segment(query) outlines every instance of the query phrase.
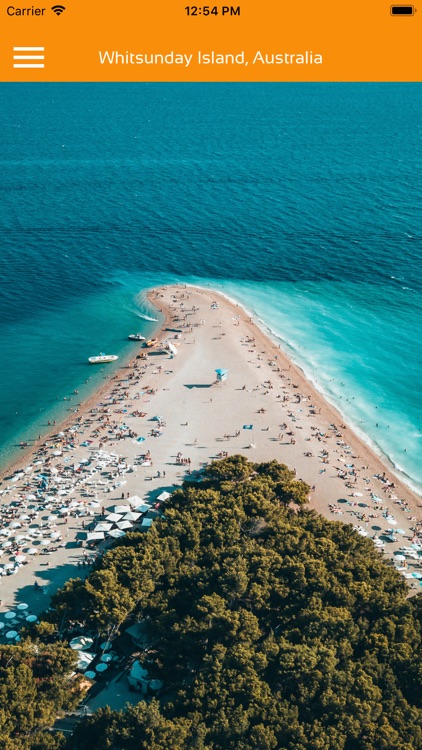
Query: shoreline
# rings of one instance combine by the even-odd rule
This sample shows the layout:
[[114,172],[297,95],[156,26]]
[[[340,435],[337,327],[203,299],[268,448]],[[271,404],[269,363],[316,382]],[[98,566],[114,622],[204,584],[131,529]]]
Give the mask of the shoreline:
[[[53,438],[59,432],[64,430],[75,420],[77,415],[82,413],[87,410],[91,409],[95,402],[105,393],[112,382],[118,378],[119,373],[124,370],[132,367],[140,350],[138,347],[135,355],[131,354],[118,365],[111,376],[103,376],[104,381],[99,387],[97,386],[87,398],[81,402],[77,411],[74,409],[65,416],[54,425],[49,425],[47,431],[38,438],[32,441],[11,461],[6,465],[4,469],[0,469],[0,493],[2,488],[1,485],[7,475],[17,471],[21,466],[27,463],[26,458],[28,458],[45,443]],[[158,328],[153,330],[153,336],[159,336],[166,323],[165,319],[163,322],[157,321]],[[147,291],[144,298],[149,300]],[[147,320],[148,323],[155,322]]]
[[[173,343],[174,354],[149,351],[148,360],[136,359],[142,347],[136,347],[132,359],[121,366],[82,404],[78,413],[73,412],[1,474],[3,533],[15,539],[14,531],[8,529],[10,520],[36,514],[40,520],[18,523],[20,538],[27,541],[4,545],[0,539],[0,568],[13,558],[17,544],[25,555],[42,528],[55,529],[63,541],[47,563],[39,546],[15,579],[13,575],[0,578],[4,607],[13,606],[23,595],[35,611],[46,606],[32,591],[35,583],[47,585],[50,594],[80,572],[76,569],[85,561],[87,552],[79,543],[81,530],[98,522],[101,508],[106,514],[135,496],[148,506],[147,518],[153,520],[158,496],[179,486],[188,474],[225,455],[242,454],[255,463],[276,460],[289,466],[311,488],[309,507],[331,520],[352,524],[359,534],[373,539],[391,565],[404,559],[402,549],[412,558],[397,569],[409,580],[410,595],[419,589],[422,576],[419,554],[422,550],[421,497],[400,480],[344,420],[340,412],[316,389],[304,371],[237,301],[230,300],[220,292],[191,285],[170,285],[149,289],[146,299],[159,311],[161,322],[155,335]],[[219,383],[215,373],[220,367],[228,371],[228,379]],[[108,549],[109,537],[100,542],[100,550]],[[27,473],[16,476],[18,471],[33,464]],[[47,470],[47,484],[38,474]]]
[[[334,398],[322,388],[312,375],[295,357],[294,347],[267,323],[253,308],[249,308],[243,303],[220,289],[213,290],[233,305],[241,308],[246,315],[251,318],[256,327],[269,339],[276,345],[280,345],[287,359],[298,369],[302,376],[324,400],[336,411],[338,416],[342,421],[346,421],[349,428],[364,445],[376,455],[388,470],[392,472],[399,481],[403,483],[414,493],[422,499],[422,487],[405,472],[399,468],[385,451],[363,430],[350,418],[342,413]],[[185,284],[186,288],[199,289],[206,291],[214,291],[207,287],[190,284]]]
[[[239,308],[247,315],[252,326],[256,327],[265,338],[282,352],[285,358],[294,368],[297,375],[303,380],[305,385],[312,388],[319,397],[332,411],[337,420],[347,423],[346,427],[357,440],[378,459],[384,468],[391,472],[398,481],[408,490],[422,500],[422,495],[419,489],[413,485],[411,479],[397,468],[394,463],[371,439],[365,432],[360,430],[358,426],[349,423],[338,407],[331,399],[329,395],[320,388],[302,366],[286,350],[289,344],[252,310],[248,309],[244,304],[223,291],[197,285],[177,283],[146,289],[142,293],[149,304],[156,308],[159,314],[163,316],[162,322],[157,321],[159,325],[152,335],[162,338],[171,315],[171,309],[158,306],[156,297],[157,289],[164,289],[175,288],[214,294],[220,296],[235,309]],[[54,425],[54,430],[50,430],[25,448],[19,456],[0,473],[0,489],[6,475],[17,471],[22,465],[27,463],[26,459],[46,442],[65,429],[74,421],[76,412],[74,411]],[[90,395],[87,400],[82,402],[77,413],[80,414],[91,409],[95,402],[106,392],[111,383],[117,379],[122,370],[133,367],[140,348],[135,355],[131,356],[115,370],[113,376],[104,377],[105,382]]]
[[[337,414],[337,418],[347,422],[347,426],[366,447],[376,455],[384,466],[390,472],[413,493],[422,498],[422,487],[404,471],[398,467],[386,452],[361,428],[350,418],[342,412],[334,397],[321,386],[310,371],[297,360],[294,348],[283,336],[272,328],[266,321],[259,317],[259,313],[242,302],[219,288],[215,289],[210,286],[203,286],[196,284],[178,282],[173,284],[166,284],[161,287],[187,288],[193,291],[200,290],[206,293],[214,292],[219,295],[233,306],[241,308],[265,337],[281,348],[286,358],[294,365],[305,380]],[[0,470],[0,488],[5,475],[14,471],[38,448],[59,431],[67,427],[74,417],[76,410],[72,410],[55,424],[53,430],[48,429],[45,433],[41,433],[41,438],[31,441],[25,448],[20,451],[16,443],[16,457],[5,464],[5,468]],[[95,388],[85,400],[80,403],[78,414],[90,407],[92,401],[98,398],[107,388],[107,384],[125,368],[133,366],[136,355],[129,354],[121,363],[110,377],[104,376],[105,382]],[[141,290],[138,295],[164,315],[162,310],[156,306],[153,296],[156,287]],[[152,336],[161,336],[166,325],[166,320],[161,324],[157,321],[158,327],[152,331]],[[153,319],[145,318],[146,323],[154,323]]]

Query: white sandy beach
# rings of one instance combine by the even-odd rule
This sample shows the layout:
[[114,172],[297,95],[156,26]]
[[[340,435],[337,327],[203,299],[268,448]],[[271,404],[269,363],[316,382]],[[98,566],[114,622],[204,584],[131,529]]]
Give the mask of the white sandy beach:
[[[379,457],[344,424],[342,416],[327,403],[277,345],[262,332],[241,307],[212,291],[187,287],[166,287],[151,291],[150,300],[167,316],[163,329],[158,335],[158,341],[168,340],[178,349],[175,357],[149,350],[148,360],[135,359],[127,366],[121,367],[96,395],[57,429],[62,435],[46,439],[3,476],[0,486],[3,518],[0,522],[0,566],[4,567],[0,582],[0,621],[7,623],[3,615],[23,602],[29,605],[14,621],[17,627],[29,611],[36,614],[47,607],[48,596],[69,577],[86,574],[90,568],[79,565],[93,554],[75,541],[92,521],[111,523],[98,550],[111,543],[107,532],[137,528],[145,518],[154,519],[156,496],[180,483],[187,474],[223,454],[242,453],[255,462],[276,459],[292,468],[312,487],[310,505],[328,518],[354,524],[360,534],[370,536],[408,580],[413,591],[419,590],[422,571],[420,556],[420,498],[384,465]],[[105,517],[120,504],[141,515],[127,521],[124,508],[116,521]],[[215,383],[217,368],[228,369],[227,381]],[[44,594],[34,588],[35,581],[46,588]],[[49,546],[56,550],[42,555],[41,551]],[[41,489],[40,472],[47,476]],[[16,552],[24,558],[17,566]],[[151,461],[140,458],[150,452]]]

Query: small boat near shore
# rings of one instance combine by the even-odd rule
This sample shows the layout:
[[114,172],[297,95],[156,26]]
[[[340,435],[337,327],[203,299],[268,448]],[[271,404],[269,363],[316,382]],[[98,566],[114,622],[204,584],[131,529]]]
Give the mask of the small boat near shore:
[[128,337],[129,340],[136,341],[144,341],[146,340],[145,337],[140,334],[141,333],[138,333],[134,334],[130,334]]
[[103,353],[100,353],[100,355],[94,356],[89,358],[88,361],[91,364],[102,364],[110,362],[115,361],[119,358],[117,355],[107,355]]

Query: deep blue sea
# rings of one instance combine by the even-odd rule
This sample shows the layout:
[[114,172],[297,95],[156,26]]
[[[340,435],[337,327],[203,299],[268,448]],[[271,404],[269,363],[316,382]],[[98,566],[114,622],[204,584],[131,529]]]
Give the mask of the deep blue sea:
[[0,84],[0,362],[0,454],[3,466],[17,452],[16,444],[46,431],[47,420],[60,417],[99,382],[104,374],[87,366],[87,357],[103,351],[129,356],[128,332],[152,332],[154,324],[139,316],[152,314],[142,293],[153,284],[176,281],[215,286],[241,301],[280,337],[286,349],[354,425],[413,481],[422,487],[422,304],[421,300],[422,256],[422,84]]

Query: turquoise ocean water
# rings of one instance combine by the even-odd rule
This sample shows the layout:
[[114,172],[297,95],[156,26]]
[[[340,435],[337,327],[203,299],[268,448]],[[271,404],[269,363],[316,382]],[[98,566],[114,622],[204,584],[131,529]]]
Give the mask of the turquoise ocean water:
[[16,453],[18,443],[46,431],[47,420],[57,419],[102,381],[104,373],[87,366],[86,358],[102,350],[128,357],[133,347],[125,338],[132,331],[152,332],[156,324],[145,319],[154,315],[145,300],[144,291],[155,284],[177,282],[215,286],[253,311],[282,341],[288,352],[356,427],[418,487],[422,487],[422,400],[420,388],[422,370],[421,233],[422,208],[421,84],[4,84],[0,85],[0,360],[0,456],[3,467]]

